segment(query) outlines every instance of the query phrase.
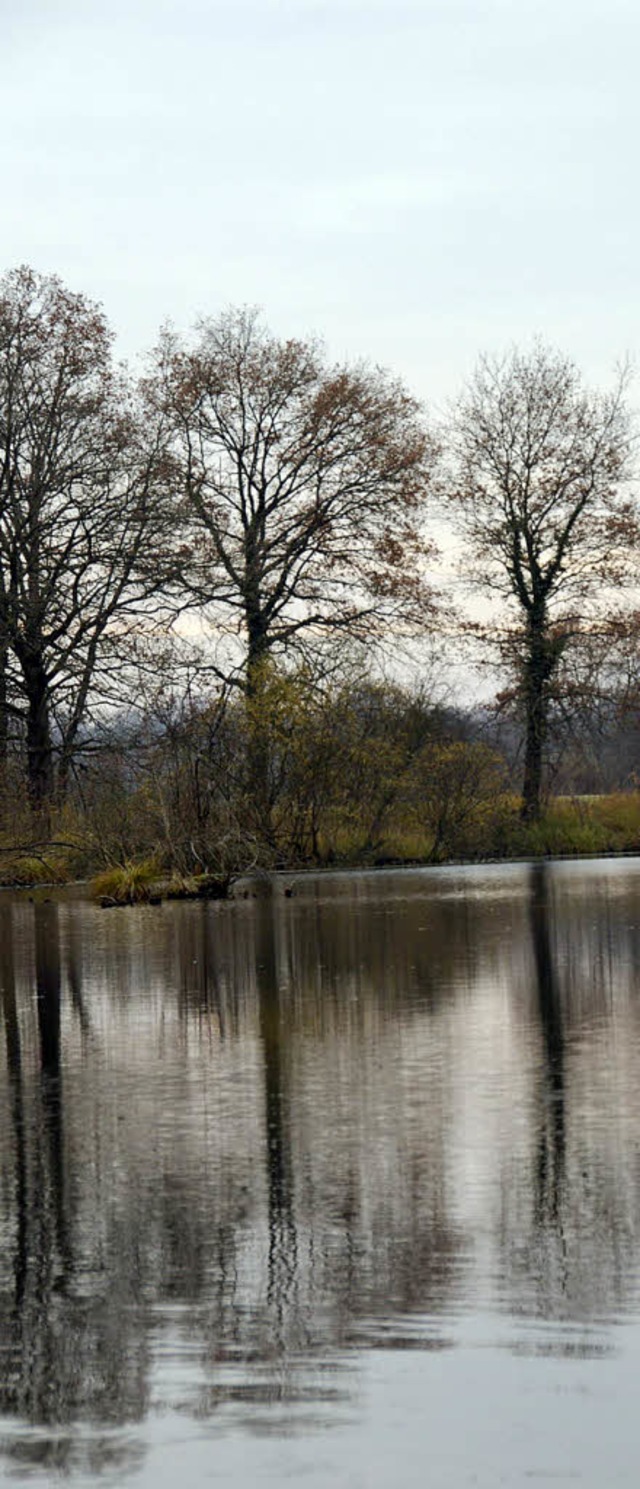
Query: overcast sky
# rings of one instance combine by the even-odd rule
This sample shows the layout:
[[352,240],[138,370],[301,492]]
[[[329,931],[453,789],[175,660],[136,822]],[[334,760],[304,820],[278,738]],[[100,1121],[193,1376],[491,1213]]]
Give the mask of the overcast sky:
[[437,403],[454,391],[481,349],[497,349],[540,333],[576,356],[590,377],[604,381],[620,354],[640,354],[638,144],[640,118],[640,7],[635,0],[98,0],[0,0],[2,268],[25,261],[102,300],[127,355],[150,345],[163,318],[185,327],[198,311],[214,312],[231,303],[261,304],[272,327],[283,334],[320,333],[334,356],[367,356],[399,372],[416,391]]

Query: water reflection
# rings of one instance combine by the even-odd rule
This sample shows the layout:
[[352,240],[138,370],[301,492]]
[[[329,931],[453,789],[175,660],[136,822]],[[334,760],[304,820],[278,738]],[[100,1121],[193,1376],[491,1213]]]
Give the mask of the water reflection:
[[[137,1360],[147,1354],[144,1335],[132,1337],[125,1318],[103,1288],[84,1290],[82,1239],[69,1197],[81,1180],[65,1137],[65,1107],[61,1052],[61,966],[59,908],[53,902],[34,905],[26,937],[23,917],[5,898],[0,905],[0,965],[9,1103],[9,1122],[3,1113],[2,1148],[3,1174],[9,1175],[13,1150],[13,1203],[5,1197],[2,1220],[2,1277],[0,1328],[3,1368],[0,1383],[0,1412],[20,1421],[56,1428],[52,1437],[18,1438],[5,1445],[9,1456],[21,1464],[58,1472],[70,1466],[76,1455],[75,1436],[61,1437],[57,1429],[78,1419],[126,1421],[143,1411],[144,1392],[140,1393]],[[122,1446],[114,1446],[114,1461],[122,1461]],[[16,947],[16,919],[23,922]],[[134,1360],[127,1358],[130,1341]]]
[[265,1116],[269,1238],[267,1298],[274,1312],[274,1337],[279,1347],[284,1348],[287,1311],[296,1285],[297,1261],[297,1236],[293,1194],[290,1097],[286,1064],[287,1042],[277,966],[277,927],[272,896],[265,897],[258,904],[256,915],[256,961],[260,1030],[264,1060]]
[[562,1002],[556,958],[552,945],[550,915],[550,871],[547,863],[532,864],[530,909],[531,933],[535,974],[534,982],[537,999],[544,1054],[543,1076],[540,1103],[541,1111],[537,1181],[538,1224],[542,1225],[547,1218],[551,1224],[561,1224],[561,1192],[564,1175],[565,1141],[565,1041]]
[[27,1177],[22,1070],[21,1036],[17,1013],[11,908],[7,902],[0,902],[0,984],[2,992],[2,1006],[4,1025],[11,1128],[15,1149],[15,1186],[16,1244],[14,1264],[15,1292],[15,1313],[18,1318],[24,1296],[27,1264]]
[[[456,1321],[487,1309],[590,1327],[634,1305],[639,1220],[638,870],[580,871],[542,865],[509,870],[300,879],[290,900],[281,891],[226,906],[181,905],[106,914],[80,902],[0,901],[0,962],[5,1078],[0,1096],[0,1289],[0,1413],[39,1432],[9,1434],[4,1448],[24,1467],[91,1468],[90,1454],[128,1469],[142,1464],[141,1432],[152,1406],[211,1417],[235,1408],[248,1420],[271,1408],[320,1413],[324,1421],[352,1385],[343,1367],[365,1347],[442,1349],[455,1337]],[[108,1440],[98,1434],[106,1425],[139,1429]],[[569,1343],[597,1354],[603,1343]]]

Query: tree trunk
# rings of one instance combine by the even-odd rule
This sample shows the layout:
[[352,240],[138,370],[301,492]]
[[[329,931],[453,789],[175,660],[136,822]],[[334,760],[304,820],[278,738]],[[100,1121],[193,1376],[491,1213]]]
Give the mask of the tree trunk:
[[259,620],[252,620],[249,625],[249,638],[246,677],[246,691],[249,724],[248,757],[249,786],[258,836],[270,847],[274,847],[274,832],[271,795],[270,749],[267,686],[267,671],[268,649],[266,631]]
[[539,819],[541,812],[544,754],[548,728],[548,711],[549,707],[548,684],[554,664],[553,650],[549,643],[544,610],[534,611],[529,616],[527,642],[527,653],[524,666],[525,732],[525,753],[523,786],[522,819],[526,822],[533,822]]
[[7,669],[7,653],[5,647],[0,647],[0,783],[4,784],[8,759],[8,706]]
[[8,802],[8,764],[9,742],[9,723],[7,669],[8,660],[6,647],[0,647],[0,824],[5,821]]
[[48,810],[53,794],[54,783],[53,774],[53,755],[50,726],[47,674],[38,662],[24,668],[25,689],[27,693],[27,782],[29,798],[33,811],[48,822]]
[[524,774],[523,787],[522,818],[526,823],[538,820],[541,814],[542,774],[543,770],[544,722],[539,704],[540,700],[527,699],[527,709]]

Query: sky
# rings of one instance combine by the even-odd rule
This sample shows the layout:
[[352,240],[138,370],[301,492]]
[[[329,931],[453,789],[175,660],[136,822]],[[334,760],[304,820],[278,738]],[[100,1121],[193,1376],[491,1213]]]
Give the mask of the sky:
[[638,140],[640,119],[640,9],[635,0],[107,0],[0,0],[0,162],[2,193],[0,269],[26,262],[103,302],[123,355],[133,356],[151,346],[166,318],[185,330],[199,313],[214,314],[231,304],[260,305],[276,334],[323,336],[331,358],[365,358],[389,367],[438,410],[460,386],[481,351],[497,351],[540,335],[575,356],[590,380],[606,384],[617,358],[640,355]]

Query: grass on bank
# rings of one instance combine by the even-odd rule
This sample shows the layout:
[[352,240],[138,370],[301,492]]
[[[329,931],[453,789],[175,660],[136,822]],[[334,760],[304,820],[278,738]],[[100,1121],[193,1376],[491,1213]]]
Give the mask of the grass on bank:
[[606,853],[640,853],[640,792],[588,797],[559,797],[551,799],[538,822],[527,825],[517,820],[505,831],[503,843],[499,842],[505,857],[526,855],[533,857],[568,855],[596,855]]
[[467,815],[463,823],[452,821],[442,835],[410,823],[390,823],[384,834],[364,852],[357,830],[337,827],[326,855],[328,861],[354,865],[364,862],[378,864],[398,862],[438,863],[453,859],[469,860],[531,858],[571,855],[584,856],[612,853],[640,853],[640,792],[601,796],[551,798],[537,823],[525,824],[520,818],[521,798],[511,795],[500,796],[491,803],[484,802]]

